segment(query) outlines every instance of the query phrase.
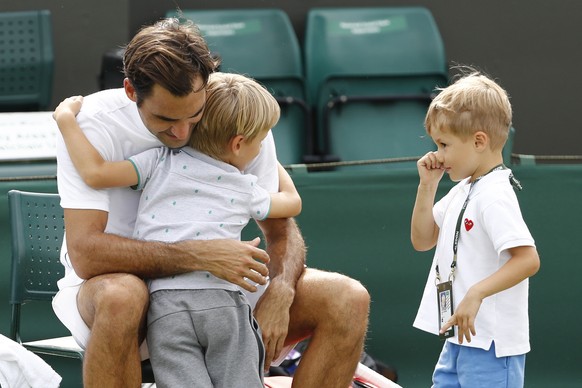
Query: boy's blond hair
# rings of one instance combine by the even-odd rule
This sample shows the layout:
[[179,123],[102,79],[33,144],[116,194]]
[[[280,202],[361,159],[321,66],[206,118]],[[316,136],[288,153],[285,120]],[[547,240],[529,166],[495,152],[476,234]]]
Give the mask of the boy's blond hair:
[[507,139],[512,120],[512,108],[506,91],[491,79],[477,72],[473,72],[460,78],[450,86],[443,88],[430,104],[425,120],[426,131],[430,135],[432,128],[438,128],[465,139],[478,131],[486,133],[490,140],[490,146],[493,151],[502,149]]
[[280,107],[276,100],[264,87],[254,80],[238,74],[216,72],[210,75],[206,91],[206,103],[202,119],[195,125],[190,141],[190,146],[212,157],[219,159],[223,156],[230,140],[237,135],[243,135],[246,141],[251,141],[262,132],[270,130],[278,121],[280,116]]

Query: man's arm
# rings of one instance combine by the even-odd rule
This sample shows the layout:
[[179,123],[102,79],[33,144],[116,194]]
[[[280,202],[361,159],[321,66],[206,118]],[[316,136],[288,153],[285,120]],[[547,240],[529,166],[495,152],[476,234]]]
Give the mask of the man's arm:
[[238,285],[250,291],[256,291],[256,288],[243,279],[246,278],[263,285],[268,271],[265,263],[269,262],[269,257],[265,251],[256,247],[259,240],[248,243],[232,240],[189,240],[175,243],[135,240],[104,232],[108,216],[107,212],[95,210],[64,209],[68,254],[76,273],[82,278],[87,279],[104,273],[130,273],[145,278],[155,278],[198,270],[206,270],[218,277]]
[[296,284],[304,269],[306,251],[303,238],[295,221],[290,219],[268,219],[258,223],[265,237],[267,246],[266,250],[270,257],[269,268],[270,284],[256,306],[254,314],[261,327],[266,350],[265,366],[270,365],[271,361],[278,356],[283,347],[289,324],[289,310],[294,300]]

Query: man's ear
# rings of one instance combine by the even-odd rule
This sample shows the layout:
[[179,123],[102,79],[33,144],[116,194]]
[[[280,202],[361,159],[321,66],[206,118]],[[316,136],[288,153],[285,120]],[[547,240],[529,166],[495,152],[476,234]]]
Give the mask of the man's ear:
[[244,140],[245,139],[243,135],[237,135],[230,139],[229,146],[230,150],[233,154],[238,155],[240,151],[242,144]]
[[481,131],[479,131],[475,133],[473,137],[474,143],[475,148],[479,151],[486,149],[489,144],[489,140],[488,136],[485,132]]
[[135,89],[127,77],[124,80],[124,87],[127,97],[134,102],[137,102],[137,95]]

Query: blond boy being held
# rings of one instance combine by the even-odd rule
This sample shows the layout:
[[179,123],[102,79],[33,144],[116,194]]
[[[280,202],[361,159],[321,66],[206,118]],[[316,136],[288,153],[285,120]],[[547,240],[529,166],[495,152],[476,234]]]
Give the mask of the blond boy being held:
[[[540,264],[534,241],[523,219],[513,186],[520,186],[511,171],[503,165],[502,150],[507,139],[512,119],[512,110],[507,93],[497,84],[486,76],[475,72],[464,76],[438,94],[429,107],[425,122],[427,132],[437,146],[437,151],[428,153],[417,162],[420,181],[411,221],[411,241],[417,251],[426,251],[436,247],[432,264],[414,326],[420,329],[447,338],[433,374],[433,387],[522,387],[524,383],[525,354],[529,351],[528,278],[538,271]],[[458,182],[442,199],[434,203],[438,184],[446,171],[451,180]]]

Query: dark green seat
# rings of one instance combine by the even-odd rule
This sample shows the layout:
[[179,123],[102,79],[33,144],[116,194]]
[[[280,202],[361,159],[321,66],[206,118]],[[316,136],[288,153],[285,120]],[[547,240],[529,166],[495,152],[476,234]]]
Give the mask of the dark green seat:
[[34,11],[11,12],[0,12],[0,111],[26,111],[45,110],[49,108],[51,99],[54,62],[52,34],[51,13],[47,10],[32,10]]
[[[10,303],[12,307],[10,327],[10,338],[19,343],[32,352],[47,355],[72,358],[82,360],[84,352],[71,336],[23,342],[23,337],[21,333],[21,320],[22,306],[28,302],[37,301],[51,302],[58,289],[57,282],[64,274],[64,268],[59,259],[64,231],[64,221],[63,210],[60,206],[60,195],[52,193],[40,193],[12,190],[8,192],[10,221],[12,236],[12,261]],[[143,377],[145,382],[153,382],[153,374],[148,360],[143,366]]]
[[[59,257],[64,230],[63,211],[59,204],[60,198],[58,194],[38,193],[32,193],[13,190],[8,192],[9,200],[9,210],[12,234],[12,259],[10,304],[12,305],[10,330],[10,338],[22,344],[22,339],[20,328],[20,318],[22,305],[30,301],[43,301],[50,302],[57,291],[57,281],[64,276],[64,268],[60,262]],[[23,343],[26,348],[36,353],[54,355],[82,359],[83,351],[75,342],[72,337],[60,337],[52,339]]]
[[502,151],[504,163],[509,167],[512,163],[512,157],[513,147],[515,135],[515,129],[514,127],[510,127],[508,138]]
[[166,16],[191,20],[198,25],[208,44],[211,52],[222,59],[220,71],[243,74],[251,77],[263,84],[278,100],[282,108],[280,120],[273,130],[279,158],[282,164],[300,163],[305,153],[310,152],[309,112],[305,103],[302,58],[297,38],[287,14],[280,9],[230,9],[226,10],[193,10],[169,11]]
[[386,7],[356,8],[316,8],[309,11],[307,21],[305,43],[305,59],[308,100],[317,116],[317,136],[320,152],[326,155],[332,154],[343,160],[377,159],[399,157],[419,156],[434,148],[431,140],[425,134],[423,122],[429,104],[437,86],[446,86],[448,82],[448,72],[443,42],[434,19],[427,9],[420,7]]

